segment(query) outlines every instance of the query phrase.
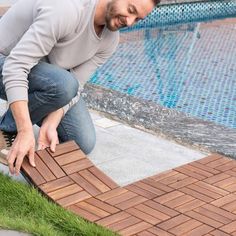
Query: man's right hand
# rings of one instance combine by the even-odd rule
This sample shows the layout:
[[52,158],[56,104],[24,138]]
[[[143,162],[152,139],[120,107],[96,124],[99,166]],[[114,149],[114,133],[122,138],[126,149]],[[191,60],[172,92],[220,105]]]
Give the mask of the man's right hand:
[[30,165],[31,164],[34,168],[35,166],[34,154],[35,148],[35,140],[34,136],[33,129],[29,130],[23,130],[19,132],[18,133],[9,152],[7,157],[9,166],[10,173],[18,175],[19,174],[22,163],[25,156],[28,155]]
[[19,174],[22,163],[25,156],[28,155],[29,161],[32,166],[35,167],[34,155],[35,147],[35,141],[32,124],[31,121],[28,108],[28,102],[26,101],[17,101],[10,104],[10,106],[16,123],[17,131],[17,135],[9,152],[7,157],[11,174],[15,174],[17,175]]

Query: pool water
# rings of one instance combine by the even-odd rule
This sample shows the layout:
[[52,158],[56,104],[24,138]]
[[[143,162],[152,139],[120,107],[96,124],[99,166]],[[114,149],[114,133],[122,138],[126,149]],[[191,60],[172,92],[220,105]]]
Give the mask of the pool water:
[[177,110],[196,117],[232,128],[236,128],[236,18],[224,19],[204,22],[181,24],[173,26],[141,28],[134,31],[125,31],[121,33],[120,44],[115,54],[100,68],[96,72],[91,78],[90,83],[91,83],[142,99],[156,103],[163,106]]

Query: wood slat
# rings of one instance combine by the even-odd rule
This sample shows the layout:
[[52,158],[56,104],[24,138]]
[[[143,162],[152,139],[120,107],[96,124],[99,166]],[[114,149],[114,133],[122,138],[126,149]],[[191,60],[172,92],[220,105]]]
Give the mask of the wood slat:
[[75,205],[71,205],[67,207],[67,209],[84,218],[92,222],[93,222],[100,219],[100,217],[90,212],[88,212],[88,211],[81,208],[80,208],[74,204]]
[[114,214],[120,211],[119,209],[106,203],[95,198],[90,198],[85,201],[87,202],[98,207],[99,208],[105,210],[105,211],[111,213],[109,214]]
[[56,178],[53,174],[52,172],[45,164],[42,160],[40,156],[35,153],[35,163],[38,171],[45,180],[48,181],[55,180]]
[[78,173],[73,173],[75,174],[70,175],[71,180],[72,179],[80,186],[86,191],[93,196],[95,196],[101,193],[101,191],[99,190],[85,179]]
[[108,191],[111,189],[99,179],[88,170],[82,170],[84,171],[80,171],[79,174],[90,183],[94,186],[101,192],[103,193]]
[[123,229],[120,231],[118,232],[122,235],[127,235],[125,236],[134,235],[142,231],[151,227],[152,227],[152,225],[145,222],[142,222],[138,223],[127,228]]
[[56,178],[60,178],[66,175],[64,172],[54,159],[46,150],[41,150],[36,152],[37,154],[45,164],[50,170]]
[[67,186],[72,185],[74,183],[72,179],[71,179],[67,176],[60,178],[43,184],[38,187],[46,193],[48,193],[54,191],[58,189],[63,188]]
[[72,152],[79,149],[79,146],[74,142],[76,141],[67,141],[69,142],[62,143],[56,146],[56,150],[55,152],[51,152],[49,148],[46,149],[51,156],[54,157],[65,154]]
[[83,159],[78,161],[62,166],[62,168],[66,173],[67,174],[69,175],[80,171],[88,168],[94,165],[92,163],[89,159]]
[[48,196],[52,198],[52,199],[56,201],[64,197],[67,197],[74,194],[78,192],[81,192],[82,190],[83,189],[76,184],[72,184],[72,185],[67,186],[63,188],[53,191],[48,193]]
[[110,189],[114,189],[118,187],[119,187],[111,178],[106,175],[100,170],[96,167],[94,166],[90,168],[89,167],[89,171],[95,176],[108,186]]
[[76,193],[66,197],[58,200],[57,203],[63,206],[63,207],[67,207],[71,205],[79,202],[89,198],[92,196],[90,195],[85,191],[81,191],[81,192]]
[[72,163],[86,158],[86,155],[82,152],[83,151],[79,149],[69,153],[65,153],[64,155],[62,155],[54,157],[56,161],[60,166],[64,166],[64,165]]
[[43,177],[38,171],[37,169],[31,166],[26,158],[24,158],[22,165],[22,170],[33,183],[34,184],[37,186],[42,184],[46,182],[46,181]]

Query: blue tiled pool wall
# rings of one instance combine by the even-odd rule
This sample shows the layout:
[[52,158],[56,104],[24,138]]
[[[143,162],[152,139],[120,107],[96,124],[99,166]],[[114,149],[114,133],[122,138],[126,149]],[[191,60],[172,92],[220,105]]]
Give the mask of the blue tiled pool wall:
[[138,30],[141,28],[146,28],[167,26],[176,24],[180,24],[194,22],[200,22],[208,20],[221,19],[227,17],[236,17],[236,0],[213,0],[211,1],[206,1],[191,3],[185,3],[165,5],[157,7],[150,15],[143,20],[139,22],[132,27],[123,29],[122,31],[129,31]]
[[121,41],[118,49],[111,59],[94,74],[90,81],[92,83],[146,100],[154,102],[169,108],[173,108],[182,112],[227,126],[227,127],[236,128],[236,62],[236,24],[228,20],[224,25],[215,22],[209,23],[192,23],[175,26],[144,28],[138,30],[123,32],[121,35]]

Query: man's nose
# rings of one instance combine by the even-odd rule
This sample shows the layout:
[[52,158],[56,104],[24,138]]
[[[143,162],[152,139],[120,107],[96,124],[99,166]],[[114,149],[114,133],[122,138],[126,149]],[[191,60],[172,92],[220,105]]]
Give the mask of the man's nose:
[[126,22],[128,27],[133,25],[135,23],[136,17],[137,16],[132,16],[134,15],[127,17],[126,21],[128,22]]

